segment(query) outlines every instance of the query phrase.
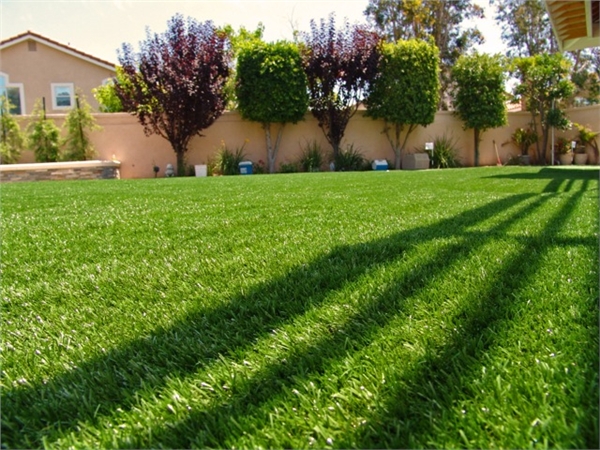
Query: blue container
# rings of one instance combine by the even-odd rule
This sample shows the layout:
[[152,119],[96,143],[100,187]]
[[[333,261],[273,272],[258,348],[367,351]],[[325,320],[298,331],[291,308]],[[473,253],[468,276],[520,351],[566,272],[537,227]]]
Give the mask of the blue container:
[[372,164],[372,169],[376,171],[384,171],[388,170],[388,164],[386,160],[374,160]]
[[239,168],[241,176],[242,175],[249,175],[253,174],[253,166],[251,161],[243,161],[239,163]]

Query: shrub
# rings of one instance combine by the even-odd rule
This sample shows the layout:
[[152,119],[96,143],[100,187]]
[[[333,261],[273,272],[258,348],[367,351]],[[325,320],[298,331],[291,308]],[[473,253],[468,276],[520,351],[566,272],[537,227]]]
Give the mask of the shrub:
[[319,143],[315,140],[306,143],[299,161],[299,165],[304,172],[315,172],[320,170],[324,162],[323,152]]
[[59,141],[60,131],[54,122],[46,118],[45,109],[40,101],[36,101],[32,115],[32,119],[27,128],[28,139],[29,147],[34,151],[36,162],[55,162],[59,160],[60,154]]
[[241,146],[235,149],[235,151],[229,150],[226,146],[224,141],[222,141],[221,145],[217,152],[215,159],[212,165],[212,173],[219,175],[239,175],[239,163],[245,159],[244,149],[246,142]]
[[368,163],[361,151],[352,144],[350,144],[344,148],[340,148],[337,156],[334,160],[335,168],[336,171],[355,171],[366,170]]
[[256,174],[265,174],[267,171],[267,169],[264,161],[262,159],[257,162],[258,163],[253,164],[253,173]]
[[21,131],[19,124],[12,114],[10,114],[11,106],[9,100],[5,97],[0,97],[0,124],[1,128],[0,143],[0,164],[9,164],[16,163],[20,156],[24,142],[24,137]]
[[293,162],[291,163],[282,163],[280,166],[280,173],[295,173],[299,172],[298,164]]
[[[434,148],[432,160],[432,167],[437,168],[454,168],[462,166],[457,155],[459,153],[456,146],[457,140],[444,134],[443,136],[434,138]],[[424,146],[416,149],[419,152],[425,152]]]
[[79,92],[76,99],[76,106],[71,109],[66,118],[63,126],[66,130],[66,136],[63,142],[64,148],[64,154],[62,159],[69,161],[82,161],[91,159],[95,156],[95,151],[86,132],[101,128],[96,125],[95,120],[91,113],[92,111],[90,106],[82,95]]

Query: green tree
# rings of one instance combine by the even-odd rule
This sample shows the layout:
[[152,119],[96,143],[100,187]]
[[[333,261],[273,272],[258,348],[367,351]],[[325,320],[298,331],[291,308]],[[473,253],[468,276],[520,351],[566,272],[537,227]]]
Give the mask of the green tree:
[[76,97],[75,107],[71,109],[65,119],[63,126],[66,130],[66,135],[62,143],[64,152],[61,158],[67,161],[80,161],[92,159],[95,153],[87,132],[99,129],[91,113],[92,111],[91,107],[87,102],[82,94],[78,93]]
[[[385,123],[384,132],[393,150],[395,157],[395,168],[400,169],[403,153],[410,134],[419,126],[427,126],[433,122],[437,108],[440,87],[438,75],[439,69],[439,53],[437,47],[432,43],[416,40],[408,40],[395,43],[387,43],[382,46],[382,57],[379,67],[379,75],[372,84],[371,90],[366,102],[368,115],[374,119],[382,119]],[[403,141],[402,134],[406,128]]]
[[0,96],[0,125],[1,129],[0,142],[0,164],[9,164],[16,163],[19,159],[24,143],[24,136],[21,130],[18,122],[11,113],[12,106],[9,100],[4,96]]
[[508,49],[508,56],[532,56],[544,53],[553,53],[557,51],[558,47],[547,11],[543,4],[542,0],[490,0],[490,4],[496,7],[495,21],[501,26],[502,32],[501,36]]
[[454,97],[455,112],[465,124],[465,128],[472,128],[474,132],[474,160],[475,166],[479,166],[479,147],[482,133],[488,129],[504,126],[507,122],[506,96],[504,88],[505,82],[505,74],[503,61],[499,55],[476,54],[464,55],[459,58],[452,71],[453,78],[456,83],[456,89]]
[[230,74],[224,88],[227,100],[227,104],[226,109],[231,110],[237,109],[238,105],[235,89],[238,56],[243,48],[257,44],[263,41],[264,29],[264,25],[260,22],[254,31],[249,30],[242,26],[236,32],[231,25],[224,26],[221,30],[228,38],[231,45],[232,57],[230,65]]
[[471,0],[370,0],[364,13],[371,24],[385,36],[390,43],[400,40],[418,39],[423,40],[433,39],[440,52],[440,72],[441,94],[438,106],[441,109],[448,109],[451,86],[451,69],[460,56],[467,53],[473,46],[484,41],[483,36],[477,27],[470,27],[466,25],[468,20],[484,17],[483,9]]
[[99,104],[100,112],[112,113],[117,112],[123,112],[124,108],[115,88],[116,79],[122,85],[127,83],[126,78],[121,67],[117,65],[116,70],[116,75],[114,79],[105,84],[93,89],[92,94]]
[[533,126],[537,129],[541,129],[542,143],[539,139],[536,143],[537,159],[541,164],[545,164],[549,140],[549,132],[552,127],[563,129],[567,127],[568,123],[561,108],[561,100],[568,98],[573,93],[574,87],[569,78],[570,68],[570,61],[561,54],[543,54],[527,57],[516,58],[513,62],[513,72],[520,82],[514,89],[515,101],[524,101],[531,116]]
[[[236,93],[238,101],[238,108],[243,118],[249,120],[261,123],[265,133],[267,150],[268,168],[270,173],[274,173],[276,159],[284,128],[286,123],[296,123],[303,119],[308,109],[308,100],[306,76],[303,70],[298,45],[287,42],[265,43],[256,41],[251,45],[243,47],[238,58],[236,82]],[[273,123],[278,125],[275,142],[273,142],[271,131]]]
[[53,121],[46,117],[44,99],[36,101],[31,117],[31,120],[27,127],[28,147],[34,151],[36,162],[57,162],[60,158],[60,149],[59,144],[60,130]]

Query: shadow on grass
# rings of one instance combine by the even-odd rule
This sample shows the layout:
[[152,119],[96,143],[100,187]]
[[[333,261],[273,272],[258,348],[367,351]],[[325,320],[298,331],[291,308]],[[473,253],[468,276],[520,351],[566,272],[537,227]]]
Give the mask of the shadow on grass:
[[494,175],[486,178],[501,179],[528,180],[551,180],[544,189],[544,192],[559,192],[562,185],[566,183],[566,187],[563,190],[567,192],[571,190],[573,183],[577,180],[598,180],[600,175],[600,170],[596,167],[583,167],[544,167],[535,172],[510,173]]
[[[412,448],[425,445],[423,437],[432,436],[443,415],[448,413],[465,392],[469,391],[472,380],[480,375],[483,367],[481,357],[500,343],[497,339],[500,330],[511,327],[511,314],[516,300],[508,301],[504,291],[508,285],[514,293],[524,289],[537,277],[542,277],[541,266],[544,256],[551,248],[566,245],[578,245],[597,246],[596,239],[583,240],[557,237],[555,233],[565,226],[587,187],[588,180],[584,178],[584,187],[573,195],[545,226],[545,232],[528,240],[527,247],[504,263],[494,283],[477,295],[481,299],[476,311],[464,312],[465,320],[459,333],[455,334],[453,340],[443,347],[439,353],[428,356],[409,377],[394,385],[403,387],[391,393],[382,407],[367,419],[370,425],[348,441],[358,448],[388,447],[397,448]],[[597,373],[586,381],[586,388],[574,394],[578,396],[573,403],[586,409],[585,418],[581,420],[565,411],[568,419],[579,422],[571,438],[571,445],[577,448],[599,448],[598,425],[598,390]],[[528,442],[527,430],[523,428],[520,444],[515,441],[517,448],[535,445],[533,437],[537,434],[539,444],[553,447],[557,444],[539,428]],[[464,443],[468,447],[480,448],[489,446],[489,442],[503,438],[497,430],[485,429],[483,434],[494,437],[489,441],[469,441],[469,437],[463,434]],[[460,354],[469,356],[461,359],[460,366],[447,364]],[[597,367],[598,359],[594,361],[579,361],[580,366]],[[380,434],[397,437],[393,440],[382,442],[377,439]],[[597,347],[597,333],[592,333],[589,344]],[[536,409],[542,400],[531,398],[532,406]],[[595,321],[587,324],[597,332],[597,312]],[[458,430],[452,430],[457,441],[462,440]],[[590,283],[596,283],[594,276],[590,273]]]
[[[287,391],[308,376],[326,372],[328,368],[351,352],[368,345],[373,337],[395,317],[404,313],[404,299],[426,288],[431,282],[425,275],[433,270],[439,275],[449,266],[485,244],[489,238],[505,231],[513,223],[526,218],[544,204],[544,198],[524,206],[487,233],[463,233],[461,229],[455,229],[451,236],[463,236],[466,240],[445,247],[432,256],[417,269],[400,279],[396,279],[391,287],[375,298],[363,304],[359,313],[349,319],[342,328],[295,354],[284,363],[274,363],[265,367],[239,385],[232,387],[235,393],[223,399],[214,407],[192,412],[187,419],[171,426],[153,430],[152,441],[142,443],[147,446],[192,447],[232,446],[243,431],[237,424],[249,421],[251,416],[265,424],[268,407],[260,408],[268,402],[272,405],[280,397],[283,402]],[[367,419],[373,433],[350,437],[345,441],[336,443],[343,448],[412,448],[425,445],[418,437],[431,431],[426,415],[418,417],[415,411],[438,412],[453,405],[453,395],[461,394],[468,375],[480,367],[479,357],[494,343],[495,333],[489,332],[507,320],[507,305],[502,303],[501,295],[506,296],[508,288],[520,289],[538,272],[540,254],[532,258],[531,249],[543,250],[551,247],[540,238],[532,241],[523,252],[504,264],[497,281],[486,291],[475,295],[484,299],[475,311],[464,311],[464,326],[451,343],[437,352],[435,358],[427,357],[417,365],[419,369],[398,384],[405,392],[394,392],[385,406]],[[475,367],[465,366],[457,372],[448,373],[449,362],[460,352],[468,353]],[[435,403],[422,387],[432,383],[450,394],[444,404]],[[553,229],[567,220],[577,202],[575,198],[554,217],[548,228]],[[553,241],[552,246],[566,244],[591,244],[579,239]],[[593,440],[593,422],[585,424],[588,440]],[[515,280],[515,268],[528,267],[522,277]],[[278,442],[272,444],[281,447],[294,447],[293,442]],[[388,436],[402,436],[391,441]],[[403,297],[397,296],[399,287]],[[425,234],[424,239],[433,238]]]
[[[488,239],[504,230],[516,221],[525,219],[546,200],[530,201],[534,196],[522,194],[500,199],[427,227],[419,227],[368,243],[340,247],[309,264],[297,267],[284,277],[263,284],[246,294],[234,297],[228,304],[209,311],[196,311],[166,330],[158,330],[147,338],[137,340],[102,357],[85,362],[71,371],[51,379],[48,383],[5,390],[2,394],[2,441],[12,447],[38,447],[70,430],[75,432],[80,422],[94,423],[97,417],[111,414],[119,408],[129,409],[137,404],[136,394],[142,390],[158,390],[167,383],[167,378],[182,377],[207,368],[214,361],[223,356],[235,359],[237,354],[251,349],[256,341],[265,337],[274,329],[322,304],[329,292],[335,291],[361,276],[369,269],[401,259],[405,252],[423,242],[440,238],[460,238],[460,244],[450,244],[423,261],[416,270],[395,281],[393,289],[382,294],[364,306],[356,316],[349,319],[343,329],[297,353],[284,364],[274,363],[237,388],[236,395],[211,409],[194,413],[178,425],[153,431],[152,442],[143,443],[149,446],[189,447],[207,445],[221,447],[236,431],[222,426],[232,418],[251,415],[260,405],[279,393],[287,386],[310,373],[322,371],[348,353],[348,341],[352,350],[366,345],[372,334],[402,312],[403,299],[427,287],[430,282],[426,275],[432,270],[444,270],[444,266],[475,250]],[[520,205],[520,209],[491,230],[472,239],[470,228],[498,214]],[[467,318],[466,332],[476,336],[501,319],[478,314]],[[420,377],[429,377],[442,384],[448,381],[434,369],[444,361],[440,357],[426,363]],[[394,411],[397,417],[375,414],[371,420],[383,427],[393,427],[394,422],[401,419],[403,411]],[[377,436],[363,435],[356,438],[367,447],[397,444],[377,441]],[[527,255],[520,255],[506,270],[508,276],[516,263],[530,262]],[[407,381],[416,386],[421,382],[417,379]],[[197,430],[193,436],[187,432],[190,428]],[[479,349],[470,349],[477,358]],[[491,296],[489,302],[497,301]]]

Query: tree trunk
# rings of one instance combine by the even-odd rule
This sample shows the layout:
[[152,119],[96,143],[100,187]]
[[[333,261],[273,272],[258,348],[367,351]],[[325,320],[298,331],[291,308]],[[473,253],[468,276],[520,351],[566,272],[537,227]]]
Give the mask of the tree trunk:
[[267,148],[267,153],[268,169],[271,174],[275,173],[275,167],[276,159],[282,136],[285,124],[283,122],[277,131],[276,141],[274,147],[273,145],[271,135],[271,123],[263,123],[263,128],[265,131],[266,142]]
[[474,150],[475,148],[474,155],[474,166],[477,167],[479,166],[479,155],[480,157],[479,148],[481,138],[480,131],[477,127],[474,130]]
[[181,177],[186,175],[185,174],[185,151],[184,151],[178,150],[180,151],[176,151],[177,176]]

